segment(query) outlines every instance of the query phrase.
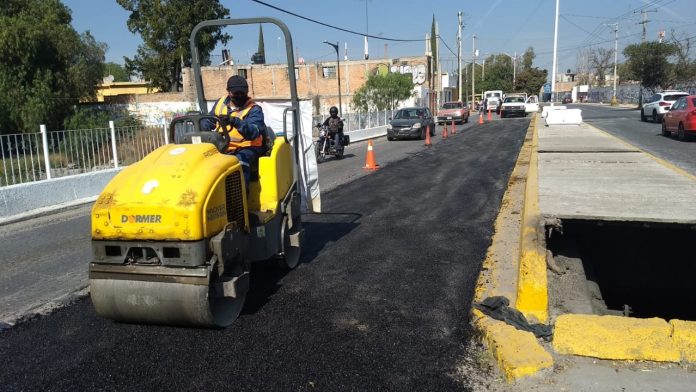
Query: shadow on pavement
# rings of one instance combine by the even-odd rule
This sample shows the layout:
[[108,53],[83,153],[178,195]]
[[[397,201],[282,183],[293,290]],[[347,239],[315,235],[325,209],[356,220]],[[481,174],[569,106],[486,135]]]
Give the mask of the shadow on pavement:
[[[303,244],[300,263],[309,265],[328,244],[336,242],[349,233],[359,225],[358,221],[363,215],[354,213],[323,213],[321,214],[303,214],[303,227],[305,231],[305,243]],[[290,271],[280,266],[276,260],[269,260],[264,262],[259,262],[252,264],[251,270],[250,287],[242,314],[253,314],[263,307],[282,285],[280,282]],[[311,242],[306,240],[311,238]]]

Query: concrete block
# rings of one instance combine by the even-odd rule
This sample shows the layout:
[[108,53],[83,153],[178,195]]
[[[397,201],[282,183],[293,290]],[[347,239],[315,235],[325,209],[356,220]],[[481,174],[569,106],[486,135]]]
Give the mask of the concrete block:
[[0,218],[6,218],[44,208],[68,203],[79,200],[97,196],[107,184],[121,169],[111,169],[103,171],[88,173],[4,187],[0,188]]
[[670,320],[670,324],[673,328],[672,339],[679,350],[683,361],[687,361],[692,363],[696,363],[696,322],[690,321],[675,320]]
[[544,118],[546,118],[548,114],[549,111],[554,110],[564,110],[568,108],[565,106],[544,106],[542,109],[542,113],[541,117]]
[[554,325],[553,346],[555,351],[561,354],[579,355],[604,359],[625,360],[648,360],[653,361],[680,362],[680,351],[671,339],[672,327],[665,320],[658,318],[643,319],[614,316],[606,316],[566,314],[558,317]]
[[553,359],[531,332],[521,331],[503,322],[485,316],[477,310],[474,309],[475,325],[481,333],[485,343],[495,358],[500,369],[508,382],[527,376],[531,376],[542,370],[553,367]]
[[545,119],[547,126],[552,125],[580,125],[582,121],[581,109],[565,109],[563,110],[554,110],[548,111],[547,116]]

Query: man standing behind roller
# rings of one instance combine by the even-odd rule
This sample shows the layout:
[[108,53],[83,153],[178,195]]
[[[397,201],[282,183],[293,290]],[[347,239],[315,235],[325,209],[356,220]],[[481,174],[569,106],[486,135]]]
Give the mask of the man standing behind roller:
[[230,138],[226,153],[236,156],[241,163],[246,183],[249,183],[252,169],[258,165],[258,158],[265,153],[263,136],[267,132],[262,108],[255,103],[248,95],[248,84],[242,76],[231,76],[227,82],[227,90],[228,94],[217,101],[210,113],[222,119],[222,125]]

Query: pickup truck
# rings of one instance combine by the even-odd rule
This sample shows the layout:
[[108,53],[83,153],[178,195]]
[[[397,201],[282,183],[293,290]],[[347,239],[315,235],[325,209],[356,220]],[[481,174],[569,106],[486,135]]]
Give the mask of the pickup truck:
[[529,113],[533,113],[539,111],[538,98],[536,95],[528,97],[526,93],[514,93],[506,95],[501,106],[500,115],[501,118],[508,117],[512,115],[516,115],[525,116]]
[[484,91],[484,98],[487,99],[487,110],[495,112],[499,114],[500,112],[500,107],[502,102],[503,96],[503,90],[493,90],[489,91]]
[[463,102],[459,101],[455,101],[451,102],[445,102],[442,106],[437,113],[437,122],[441,124],[442,123],[449,123],[453,121],[457,123],[467,123],[469,118],[470,112],[468,107]]

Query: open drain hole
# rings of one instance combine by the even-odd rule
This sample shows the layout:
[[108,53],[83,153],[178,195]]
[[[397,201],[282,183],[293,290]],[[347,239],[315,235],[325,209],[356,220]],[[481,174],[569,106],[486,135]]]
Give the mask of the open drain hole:
[[[568,275],[574,274],[583,276],[550,277],[551,295],[566,296],[566,302],[586,302],[584,309],[591,309],[590,313],[601,314],[628,315],[641,318],[656,317],[667,319],[696,320],[696,237],[696,232],[688,225],[623,222],[608,222],[573,220],[563,220],[561,233],[557,231],[547,232],[547,245]],[[586,284],[569,284],[574,280]]]

